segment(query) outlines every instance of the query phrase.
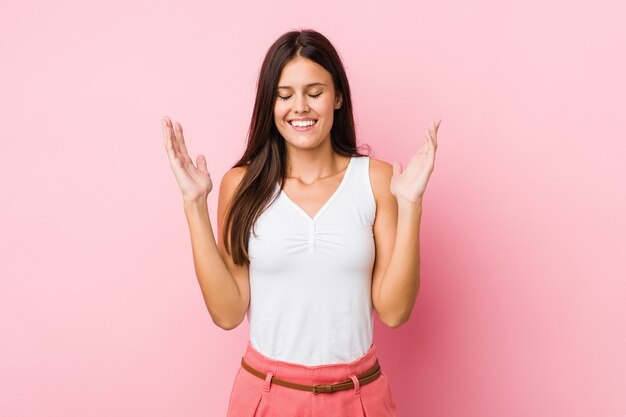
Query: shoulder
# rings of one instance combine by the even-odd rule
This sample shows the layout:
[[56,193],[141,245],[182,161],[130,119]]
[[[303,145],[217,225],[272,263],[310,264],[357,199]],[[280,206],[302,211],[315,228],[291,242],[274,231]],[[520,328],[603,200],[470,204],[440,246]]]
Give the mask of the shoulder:
[[369,163],[370,174],[373,178],[374,176],[381,177],[391,177],[392,173],[392,164],[389,163],[383,160],[372,157],[369,157],[370,162]]
[[241,182],[248,168],[242,165],[241,167],[233,167],[226,172],[222,178],[219,191],[218,211],[223,214],[225,210],[225,206],[229,204],[233,197],[235,191]]
[[385,161],[371,157],[370,156],[369,167],[369,173],[372,187],[376,201],[378,202],[382,199],[388,199],[391,194],[390,191],[390,183],[393,172],[393,165]]
[[244,166],[234,167],[230,169],[226,172],[222,178],[220,188],[220,193],[225,192],[233,192],[239,184],[243,178],[248,168]]
[[235,167],[228,170],[224,175],[222,179],[222,183],[232,183],[234,182],[239,183],[247,171],[247,167],[243,166]]

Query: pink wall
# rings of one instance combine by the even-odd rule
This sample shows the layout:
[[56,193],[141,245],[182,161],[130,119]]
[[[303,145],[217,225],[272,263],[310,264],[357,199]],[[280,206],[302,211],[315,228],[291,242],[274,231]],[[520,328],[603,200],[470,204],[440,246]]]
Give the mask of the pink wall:
[[[247,324],[227,333],[211,324],[193,270],[190,243],[180,194],[163,149],[160,120],[164,113],[184,124],[191,154],[204,153],[216,183],[243,150],[261,58],[276,37],[293,28],[312,27],[327,35],[342,53],[352,85],[360,140],[372,146],[375,158],[406,161],[431,120],[442,118],[436,167],[425,197],[422,232],[422,286],[411,322],[396,330],[377,323],[375,340],[403,416],[453,417],[621,417],[626,415],[626,248],[625,241],[626,37],[623,2],[510,1],[362,2],[203,2],[180,1],[41,2],[4,0],[0,17],[0,114],[3,136],[0,152],[0,253],[0,415],[13,417],[58,416],[224,416],[233,377],[247,340]],[[208,197],[214,225],[217,191]]]

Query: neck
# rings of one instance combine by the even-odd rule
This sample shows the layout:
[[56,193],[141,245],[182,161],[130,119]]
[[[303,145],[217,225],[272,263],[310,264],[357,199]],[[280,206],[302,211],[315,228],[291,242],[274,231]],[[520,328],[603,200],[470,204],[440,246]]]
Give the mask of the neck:
[[288,148],[286,178],[295,178],[306,184],[310,184],[318,180],[338,174],[347,168],[350,158],[338,154],[333,151],[328,140],[328,146],[314,149],[292,149]]

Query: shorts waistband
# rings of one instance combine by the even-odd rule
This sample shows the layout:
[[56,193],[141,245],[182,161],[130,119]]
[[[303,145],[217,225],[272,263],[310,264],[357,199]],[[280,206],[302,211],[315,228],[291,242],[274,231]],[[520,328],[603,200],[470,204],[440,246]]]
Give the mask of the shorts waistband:
[[245,362],[254,368],[264,373],[272,372],[274,377],[290,381],[301,384],[313,385],[318,384],[329,384],[348,379],[354,375],[359,375],[371,368],[376,364],[377,360],[376,349],[373,344],[365,354],[351,362],[317,365],[313,366],[288,362],[274,359],[267,357],[252,347],[250,343],[248,342],[244,356]]

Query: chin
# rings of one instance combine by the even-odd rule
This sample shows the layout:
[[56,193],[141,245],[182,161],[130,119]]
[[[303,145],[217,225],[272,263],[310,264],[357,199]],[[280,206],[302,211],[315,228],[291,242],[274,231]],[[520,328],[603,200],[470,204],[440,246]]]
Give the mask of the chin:
[[288,146],[290,146],[301,149],[312,149],[317,147],[321,145],[322,141],[305,140],[301,140],[289,138],[284,140],[286,141]]
[[311,149],[315,148],[321,144],[319,143],[313,143],[307,142],[301,143],[290,141],[292,142],[288,142],[288,145],[296,148],[303,149]]

